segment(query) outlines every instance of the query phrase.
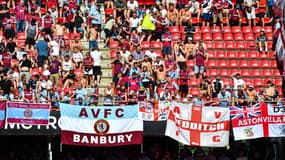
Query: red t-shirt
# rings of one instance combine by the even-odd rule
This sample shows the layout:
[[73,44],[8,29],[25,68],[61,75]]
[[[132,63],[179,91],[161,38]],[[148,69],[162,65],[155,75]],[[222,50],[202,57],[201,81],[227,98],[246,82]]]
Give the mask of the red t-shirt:
[[84,68],[87,69],[91,69],[93,66],[94,61],[92,57],[90,55],[89,57],[85,57],[83,60]]
[[11,58],[12,58],[10,54],[8,53],[3,53],[2,56],[2,60],[4,67],[10,67],[11,65]]
[[23,93],[24,91],[24,98],[27,99],[31,101],[33,96],[32,95],[32,90],[24,89]]
[[52,26],[53,22],[53,18],[50,16],[45,16],[43,19],[44,25],[43,23],[44,27],[45,28],[46,28],[50,29]]
[[196,61],[196,65],[199,66],[205,66],[204,61],[205,63],[205,57],[203,52],[198,50],[196,54],[196,59],[195,57]]

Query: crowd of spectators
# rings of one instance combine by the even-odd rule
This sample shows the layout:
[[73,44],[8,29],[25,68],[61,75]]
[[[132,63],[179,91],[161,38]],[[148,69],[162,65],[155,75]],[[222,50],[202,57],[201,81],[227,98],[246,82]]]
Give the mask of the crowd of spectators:
[[[6,100],[28,102],[51,103],[53,107],[58,107],[59,102],[81,105],[98,105],[99,95],[104,95],[104,105],[115,105],[135,104],[139,101],[146,100],[153,102],[160,100],[178,100],[185,101],[192,100],[189,89],[190,68],[185,64],[188,59],[195,61],[194,72],[196,77],[201,83],[201,93],[193,99],[195,103],[207,102],[217,97],[220,101],[220,105],[224,105],[233,100],[237,103],[250,102],[256,100],[276,100],[278,94],[273,84],[269,81],[265,89],[254,90],[254,86],[237,85],[241,80],[234,78],[234,87],[223,85],[221,80],[210,80],[205,73],[208,57],[206,44],[202,41],[194,41],[193,36],[196,32],[194,25],[200,24],[204,26],[214,25],[212,32],[216,32],[217,24],[224,32],[224,25],[241,25],[244,18],[248,19],[248,26],[260,25],[264,27],[266,18],[272,21],[272,1],[256,0],[245,0],[234,3],[229,0],[206,0],[202,2],[195,0],[171,0],[155,1],[154,5],[140,6],[136,0],[126,0],[104,1],[105,17],[105,22],[103,26],[102,8],[97,1],[65,0],[55,1],[33,0],[27,1],[23,0],[17,1],[10,0],[1,2],[0,11],[1,32],[0,51],[0,74],[1,78],[0,85],[0,100]],[[101,68],[102,55],[98,45],[104,36],[104,48],[109,48],[112,41],[120,41],[119,50],[112,60],[113,74],[113,83],[107,86],[102,94],[98,92],[102,73]],[[172,35],[169,31],[169,26],[184,26],[185,37],[173,41]],[[143,41],[162,41],[162,51],[152,48],[142,49]],[[257,38],[260,51],[268,51],[267,38],[262,34]],[[84,48],[81,41],[88,41],[90,48]],[[237,75],[232,77],[241,77]]]

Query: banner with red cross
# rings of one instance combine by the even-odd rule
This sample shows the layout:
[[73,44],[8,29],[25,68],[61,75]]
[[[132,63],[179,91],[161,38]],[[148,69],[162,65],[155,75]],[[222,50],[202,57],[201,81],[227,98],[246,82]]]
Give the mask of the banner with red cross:
[[192,106],[191,104],[187,104],[175,102],[170,103],[170,109],[165,134],[170,137],[181,143],[187,145],[196,146],[219,147],[223,147],[228,145],[229,141],[230,114],[228,108],[216,107],[212,107]]

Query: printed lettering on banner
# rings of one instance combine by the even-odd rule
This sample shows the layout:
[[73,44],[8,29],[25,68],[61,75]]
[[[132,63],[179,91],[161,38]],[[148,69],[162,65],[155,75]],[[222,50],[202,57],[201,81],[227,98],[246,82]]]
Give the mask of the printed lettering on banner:
[[283,111],[282,113],[283,107],[275,106],[273,104],[267,103],[259,103],[249,106],[232,106],[230,107],[231,113],[231,118],[234,136],[234,139],[237,140],[252,139],[266,137],[280,137],[285,136],[283,127],[285,124],[285,114]]
[[192,106],[188,104],[181,103],[175,102],[170,103],[170,107],[165,134],[181,143],[188,145],[198,146],[219,147],[223,147],[229,144],[229,123],[230,116],[228,108],[216,107],[210,107]]
[[134,144],[142,144],[143,126],[143,121],[138,118],[138,105],[130,106],[115,106],[109,107],[101,106],[96,108],[87,106],[74,106],[66,104],[60,104],[61,110],[61,133],[62,143],[71,145],[92,146],[116,146]]

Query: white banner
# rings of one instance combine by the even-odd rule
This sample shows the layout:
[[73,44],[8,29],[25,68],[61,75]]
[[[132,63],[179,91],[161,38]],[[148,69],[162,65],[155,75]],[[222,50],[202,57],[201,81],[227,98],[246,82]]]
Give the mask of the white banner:
[[220,107],[209,107],[193,106],[189,104],[180,103],[176,102],[172,102],[170,105],[170,109],[166,129],[166,135],[176,140],[181,143],[188,145],[198,146],[217,147],[223,147],[228,145],[229,141],[229,127],[230,121],[229,123],[230,118],[229,109]]

